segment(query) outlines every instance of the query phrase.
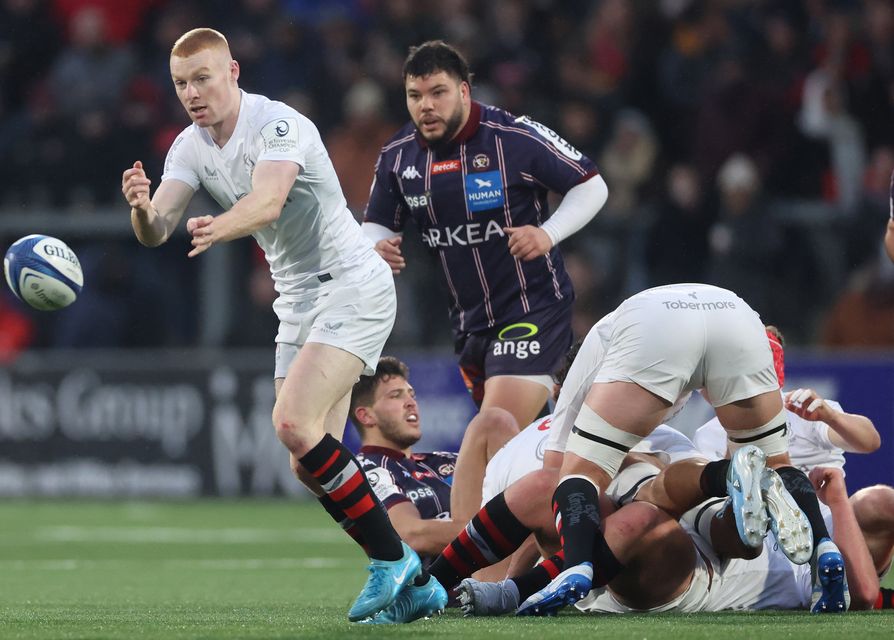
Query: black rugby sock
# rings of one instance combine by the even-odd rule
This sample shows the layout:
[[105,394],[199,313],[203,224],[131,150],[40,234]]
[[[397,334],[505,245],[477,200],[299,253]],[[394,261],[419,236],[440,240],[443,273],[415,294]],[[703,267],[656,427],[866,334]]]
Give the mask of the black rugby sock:
[[814,488],[805,473],[799,469],[789,466],[775,469],[782,480],[783,484],[807,518],[812,528],[814,549],[822,538],[831,538],[820,510],[819,502]]

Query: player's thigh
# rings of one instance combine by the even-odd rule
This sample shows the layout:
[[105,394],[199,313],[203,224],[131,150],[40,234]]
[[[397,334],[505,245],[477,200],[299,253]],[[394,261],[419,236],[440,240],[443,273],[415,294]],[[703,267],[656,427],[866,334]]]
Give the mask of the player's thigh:
[[633,382],[612,381],[614,382],[597,382],[592,385],[585,399],[586,405],[612,426],[623,431],[642,436],[648,435],[662,420],[673,402]]
[[[772,409],[771,405],[781,407],[781,399],[777,402],[762,401],[750,404],[748,400],[774,390],[778,396],[779,386],[775,371],[772,353],[763,322],[758,315],[742,300],[730,292],[727,304],[736,306],[723,309],[704,312],[706,337],[703,386],[707,392],[708,399],[715,408],[736,403],[740,408],[755,411]],[[772,419],[775,415],[767,416],[767,420]],[[762,426],[763,422],[751,426]]]
[[[656,404],[649,396],[666,401],[665,410],[681,396],[700,365],[704,351],[704,335],[702,323],[697,310],[674,307],[653,296],[635,297],[624,302],[615,312],[604,358],[594,382],[609,384],[594,385],[587,402],[596,410],[592,403],[604,396],[604,402],[623,402],[614,414],[633,416],[639,410],[651,410]],[[639,386],[644,393],[624,385]],[[616,386],[609,383],[625,383]]]
[[364,363],[359,357],[342,349],[324,343],[308,342],[296,354],[281,385],[276,403],[279,414],[295,425],[322,430],[330,413],[340,405],[344,408],[344,398],[348,394],[364,368]]
[[484,387],[485,391],[481,407],[482,411],[493,408],[500,408],[510,413],[515,419],[517,425],[528,425],[538,417],[549,397],[552,385],[552,379],[548,376],[530,376],[500,375],[486,379]]

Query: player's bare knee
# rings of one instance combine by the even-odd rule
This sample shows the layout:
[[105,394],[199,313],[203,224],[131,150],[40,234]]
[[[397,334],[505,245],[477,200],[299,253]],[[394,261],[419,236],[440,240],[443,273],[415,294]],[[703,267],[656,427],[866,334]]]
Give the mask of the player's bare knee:
[[731,455],[740,448],[747,445],[754,445],[760,449],[771,459],[775,456],[788,456],[788,425],[784,408],[775,417],[765,424],[753,429],[740,429],[734,430],[726,429],[729,450]]
[[579,413],[568,439],[567,451],[594,464],[608,476],[609,480],[615,477],[628,451],[642,440],[641,436],[626,432],[611,425],[585,403]]

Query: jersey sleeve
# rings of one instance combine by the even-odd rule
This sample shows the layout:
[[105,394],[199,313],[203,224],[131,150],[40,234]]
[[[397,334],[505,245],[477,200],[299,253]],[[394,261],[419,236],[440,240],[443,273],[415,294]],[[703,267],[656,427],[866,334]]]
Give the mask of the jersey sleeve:
[[305,118],[299,118],[297,112],[284,108],[271,109],[264,114],[266,122],[259,129],[260,145],[257,161],[288,161],[293,162],[303,167],[305,163],[306,149],[313,139],[318,135],[313,124]]
[[369,197],[362,221],[375,223],[397,232],[403,230],[405,224],[408,211],[405,205],[396,177],[390,170],[389,156],[383,151],[377,161]]
[[363,470],[372,489],[378,499],[382,502],[386,509],[402,502],[409,502],[410,500],[405,494],[401,487],[397,483],[392,472],[381,466],[376,466],[368,461],[362,462]]
[[169,150],[165,160],[161,181],[176,179],[189,185],[194,191],[198,190],[200,183],[199,175],[196,168],[197,163],[190,135],[190,129],[186,129],[177,137]]
[[551,190],[563,195],[575,186],[598,174],[598,170],[594,162],[551,129],[527,116],[521,116],[514,121],[526,132],[513,137],[513,156],[524,160],[523,171],[529,172],[531,177]]

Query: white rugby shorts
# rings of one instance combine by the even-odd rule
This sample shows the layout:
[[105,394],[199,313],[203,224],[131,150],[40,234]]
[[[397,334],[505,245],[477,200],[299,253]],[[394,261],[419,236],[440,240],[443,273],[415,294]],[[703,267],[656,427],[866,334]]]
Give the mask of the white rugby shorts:
[[305,298],[276,299],[273,306],[280,322],[276,339],[275,378],[284,378],[292,361],[305,343],[312,342],[330,345],[355,355],[364,362],[363,376],[374,374],[380,356],[394,324],[396,311],[396,297],[393,277],[387,263],[376,256],[376,260],[369,262],[369,269],[362,269],[357,273],[342,273],[329,280]]
[[646,290],[624,301],[614,313],[606,355],[594,382],[622,381],[635,383],[673,404],[686,393],[703,388],[707,390],[711,403],[716,407],[778,389],[771,351],[760,316],[732,291],[704,284],[681,284]]

